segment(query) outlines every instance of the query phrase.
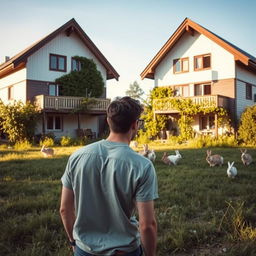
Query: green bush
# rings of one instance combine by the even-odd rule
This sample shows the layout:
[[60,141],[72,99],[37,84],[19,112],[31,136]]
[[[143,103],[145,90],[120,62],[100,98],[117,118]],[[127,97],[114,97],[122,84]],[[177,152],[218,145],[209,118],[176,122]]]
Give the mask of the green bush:
[[149,139],[147,133],[142,131],[143,130],[139,130],[138,133],[137,138],[136,136],[136,141],[140,144],[147,144],[149,143]]
[[2,131],[8,135],[8,138],[11,143],[15,143],[19,141],[29,140],[31,141],[34,136],[37,121],[39,117],[39,113],[35,105],[29,102],[25,104],[20,101],[16,101],[15,100],[13,104],[9,104],[5,105],[0,99],[0,126]]
[[46,145],[44,146],[48,147],[54,146],[54,139],[53,138],[45,137],[44,139],[40,140],[40,146]]
[[62,136],[60,141],[60,145],[63,146],[71,146],[73,143],[73,141],[71,137],[67,136]]
[[29,141],[25,140],[24,141],[20,141],[16,143],[15,142],[14,149],[17,150],[27,150],[32,148],[32,145]]
[[256,105],[249,107],[243,112],[241,116],[241,120],[238,132],[238,137],[241,141],[247,145],[256,146]]

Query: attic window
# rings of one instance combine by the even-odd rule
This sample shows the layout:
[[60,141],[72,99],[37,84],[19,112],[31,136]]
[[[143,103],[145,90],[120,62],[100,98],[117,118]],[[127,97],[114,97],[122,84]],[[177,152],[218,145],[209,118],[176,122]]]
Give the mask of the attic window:
[[58,55],[54,54],[50,54],[50,70],[55,71],[67,72],[66,71],[66,56]]
[[182,58],[180,59],[175,59],[173,60],[173,64],[174,68],[173,69],[173,73],[179,73],[188,72],[189,70],[189,58]]
[[194,70],[196,71],[200,70],[209,69],[211,68],[211,55],[209,54],[205,54],[203,55],[199,55],[194,57]]

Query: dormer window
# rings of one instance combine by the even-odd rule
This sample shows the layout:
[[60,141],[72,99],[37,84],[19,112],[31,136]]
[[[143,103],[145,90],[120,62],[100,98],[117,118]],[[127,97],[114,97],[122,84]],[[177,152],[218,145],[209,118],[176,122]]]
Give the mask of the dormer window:
[[211,67],[211,54],[205,54],[203,55],[199,55],[194,57],[194,70],[197,71],[201,70],[210,69]]
[[173,73],[178,74],[176,73],[180,73],[189,72],[189,58],[179,58],[181,59],[177,59],[173,60],[173,64],[174,68],[173,69]]
[[81,62],[78,60],[72,57],[71,62],[71,70],[74,71],[81,71]]
[[58,55],[54,54],[50,54],[50,70],[55,71],[67,72],[66,71],[66,56]]

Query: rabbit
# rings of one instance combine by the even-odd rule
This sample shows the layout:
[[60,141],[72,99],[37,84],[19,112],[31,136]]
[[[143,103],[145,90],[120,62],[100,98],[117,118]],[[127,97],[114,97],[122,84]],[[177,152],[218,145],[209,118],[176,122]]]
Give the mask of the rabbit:
[[[167,158],[170,162],[171,164],[176,165],[177,165],[180,160],[182,157],[178,150],[175,150],[176,155],[170,155],[168,156],[164,154],[163,158],[162,156],[162,160],[165,159],[164,161],[168,162],[166,159]],[[166,157],[164,159],[164,156]]]
[[156,157],[155,151],[153,150],[148,150],[147,158],[153,162],[155,161]]
[[162,161],[163,162],[168,165],[171,165],[172,163],[168,157],[167,152],[164,152],[164,153],[161,159]]
[[247,166],[251,164],[253,159],[252,160],[252,156],[248,153],[247,154],[247,149],[242,150],[242,149],[240,150],[242,154],[241,155],[241,159],[243,163],[243,164]]
[[222,165],[224,161],[223,157],[217,154],[213,155],[211,155],[211,150],[207,150],[207,154],[206,161],[209,163],[210,167],[217,166],[215,165],[221,166],[222,166]]
[[143,151],[139,151],[139,155],[140,154],[144,156],[147,157],[149,152],[148,148],[148,144],[143,144]]
[[45,158],[46,157],[53,156],[54,154],[54,150],[51,148],[45,148],[45,145],[43,145],[41,149],[41,151]]
[[233,166],[234,164],[234,162],[231,163],[231,165],[229,161],[228,164],[227,174],[229,178],[235,178],[235,177],[237,174],[237,168]]
[[136,141],[131,141],[130,144],[131,147],[136,148],[138,147],[138,142]]

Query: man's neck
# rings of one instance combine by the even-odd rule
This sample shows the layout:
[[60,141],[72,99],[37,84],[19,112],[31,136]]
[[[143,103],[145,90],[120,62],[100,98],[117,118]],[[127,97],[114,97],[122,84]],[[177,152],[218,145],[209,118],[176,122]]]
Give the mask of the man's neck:
[[115,133],[111,132],[110,133],[107,139],[106,140],[113,142],[117,142],[124,143],[129,145],[131,140],[131,138],[130,133],[123,134],[119,133]]

